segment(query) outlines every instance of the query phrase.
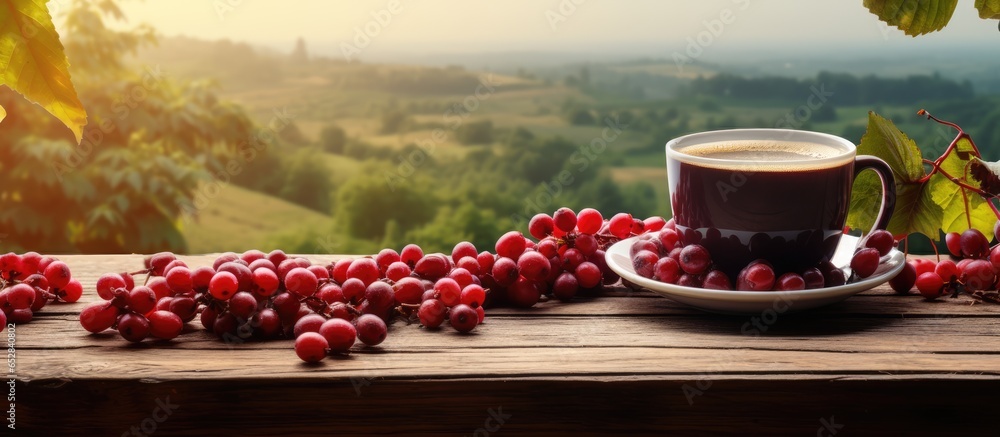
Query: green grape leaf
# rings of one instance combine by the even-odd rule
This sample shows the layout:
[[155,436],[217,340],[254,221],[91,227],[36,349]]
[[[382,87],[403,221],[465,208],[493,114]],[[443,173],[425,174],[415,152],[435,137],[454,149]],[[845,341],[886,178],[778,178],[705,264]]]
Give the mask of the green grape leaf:
[[987,19],[1000,19],[1000,0],[975,0],[975,7],[978,9],[980,18]]
[[[922,162],[922,156],[914,141],[901,132],[892,122],[870,111],[867,130],[858,147],[858,154],[876,156],[885,161],[891,167],[895,179],[896,197],[896,205],[887,229],[894,235],[901,236],[915,232],[919,232],[936,239],[944,212],[943,208],[934,201]],[[852,192],[851,204],[847,224],[851,228],[867,230],[874,224],[881,201],[881,185],[877,176],[870,172],[865,172],[857,176]]]
[[87,123],[87,115],[72,83],[69,71],[69,64],[45,3],[41,0],[26,1],[0,0],[0,9],[5,11],[0,16],[0,84],[6,85],[26,98],[38,104],[62,122],[73,132],[78,143],[82,140],[83,128]]
[[971,176],[970,166],[977,160],[978,152],[968,135],[961,132],[954,142],[955,147],[948,152],[940,164],[940,171],[934,174],[929,181],[929,188],[934,202],[941,206],[943,211],[940,227],[943,232],[962,232],[967,229],[976,229],[989,236],[997,219],[991,208],[979,194],[953,182],[951,178],[976,189],[980,188],[980,182]]
[[[862,4],[882,21],[903,31],[907,35],[916,36],[940,30],[947,25],[951,18],[957,5],[957,0],[864,0]],[[999,0],[987,0],[994,3]]]

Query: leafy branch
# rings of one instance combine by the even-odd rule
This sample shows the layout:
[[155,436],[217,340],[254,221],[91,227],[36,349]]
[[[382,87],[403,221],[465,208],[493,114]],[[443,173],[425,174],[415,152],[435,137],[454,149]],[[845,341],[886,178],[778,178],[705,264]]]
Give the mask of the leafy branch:
[[[901,30],[906,34],[914,37],[943,29],[949,22],[957,6],[958,0],[864,0],[863,5],[882,21]],[[974,5],[978,10],[980,18],[987,19],[1000,19],[1000,0],[976,0]]]
[[[58,119],[72,131],[78,144],[82,139],[83,129],[87,122],[87,113],[78,97],[69,72],[69,63],[44,1],[0,0],[0,85],[5,85],[42,107]],[[5,118],[6,111],[0,107],[0,122]]]
[[[954,123],[943,121],[922,110],[918,114],[955,129],[958,133],[941,156],[933,160],[923,158],[915,143],[904,134],[890,121],[874,113],[869,113],[869,125],[857,153],[878,156],[887,162],[896,176],[896,207],[888,228],[898,239],[913,233],[920,233],[935,241],[940,232],[961,232],[967,229],[977,229],[986,234],[991,233],[1000,213],[992,201],[1000,191],[1000,178],[991,168],[1000,168],[1000,164],[983,163],[980,152],[970,136]],[[872,206],[877,205],[881,191],[876,176],[862,174],[857,179],[847,224],[853,228],[867,228],[873,223],[877,212]]]

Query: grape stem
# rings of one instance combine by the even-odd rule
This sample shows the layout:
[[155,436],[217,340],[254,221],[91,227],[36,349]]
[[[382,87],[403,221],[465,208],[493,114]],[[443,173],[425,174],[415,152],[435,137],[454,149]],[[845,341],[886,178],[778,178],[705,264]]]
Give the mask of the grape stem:
[[[947,156],[955,150],[959,141],[963,139],[967,139],[972,147],[971,153],[977,158],[981,159],[982,155],[975,143],[971,138],[961,127],[954,123],[942,120],[935,117],[925,110],[921,109],[918,114],[936,122],[956,129],[959,132],[939,158],[935,160],[922,159],[923,163],[928,165],[932,168],[928,173],[917,181],[919,183],[926,183],[935,173],[939,173],[953,183],[960,187],[963,197],[963,201],[966,207],[966,219],[969,228],[972,228],[971,216],[968,212],[969,208],[969,202],[966,191],[970,191],[981,196],[989,206],[1000,221],[1000,211],[992,200],[997,197],[977,187],[972,186],[966,183],[961,179],[950,174],[945,170],[941,166]],[[968,177],[966,168],[964,177]]]

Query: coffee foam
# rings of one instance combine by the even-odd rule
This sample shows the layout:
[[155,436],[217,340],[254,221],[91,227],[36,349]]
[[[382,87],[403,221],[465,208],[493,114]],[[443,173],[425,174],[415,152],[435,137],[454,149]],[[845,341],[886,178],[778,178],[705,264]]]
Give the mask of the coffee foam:
[[[828,168],[841,165],[852,157],[844,149],[819,143],[773,140],[732,140],[697,144],[679,148],[677,152],[699,158],[698,164],[721,168],[735,168],[765,171],[815,169]],[[836,160],[837,156],[844,156],[845,160]]]

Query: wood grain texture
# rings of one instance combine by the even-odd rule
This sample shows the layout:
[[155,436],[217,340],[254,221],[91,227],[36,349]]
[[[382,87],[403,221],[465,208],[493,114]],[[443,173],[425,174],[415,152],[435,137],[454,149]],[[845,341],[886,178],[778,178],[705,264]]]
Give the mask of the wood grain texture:
[[[500,308],[488,310],[487,322],[466,336],[447,329],[434,332],[398,320],[385,343],[311,366],[298,361],[289,340],[227,344],[201,330],[196,321],[178,341],[128,344],[115,333],[90,335],[80,328],[77,316],[87,302],[96,301],[93,286],[100,273],[140,269],[141,256],[120,256],[63,256],[87,290],[81,303],[46,306],[32,323],[16,327],[18,428],[36,431],[122,435],[153,426],[156,434],[339,435],[489,435],[506,434],[623,435],[627,433],[816,435],[832,419],[839,434],[981,432],[993,429],[986,414],[978,413],[970,406],[995,404],[1000,386],[1000,305],[972,304],[968,297],[927,303],[917,296],[898,296],[883,285],[839,304],[800,314],[784,314],[759,329],[751,317],[708,315],[646,292],[617,287],[573,303],[546,302],[527,310]],[[155,409],[167,399],[178,406],[170,415],[157,414]],[[502,425],[486,422],[492,409],[509,416]],[[208,264],[213,257],[182,257],[192,266]],[[60,405],[60,420],[52,420],[52,405]],[[314,261],[330,261],[338,256],[316,256]]]

